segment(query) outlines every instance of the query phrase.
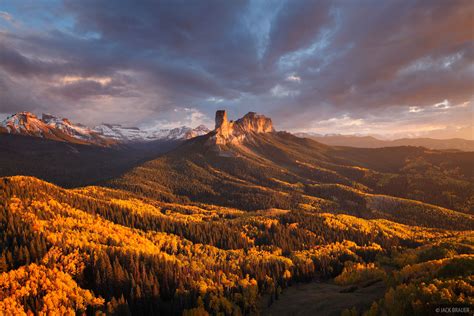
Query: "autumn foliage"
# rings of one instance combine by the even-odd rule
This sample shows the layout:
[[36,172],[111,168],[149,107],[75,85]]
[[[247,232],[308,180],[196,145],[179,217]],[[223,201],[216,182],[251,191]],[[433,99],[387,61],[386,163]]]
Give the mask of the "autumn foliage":
[[418,312],[438,301],[472,303],[473,291],[473,231],[454,231],[406,225],[383,219],[362,219],[350,215],[298,210],[275,209],[252,212],[201,203],[176,203],[136,197],[132,192],[96,187],[66,190],[36,179],[27,177],[0,178],[0,238],[1,244],[0,273],[0,315],[100,313],[112,314],[237,315],[258,313],[263,296],[275,300],[289,286],[296,282],[333,280],[342,285],[362,284],[368,281],[381,280],[387,284],[387,293],[368,310],[359,312],[390,314]]

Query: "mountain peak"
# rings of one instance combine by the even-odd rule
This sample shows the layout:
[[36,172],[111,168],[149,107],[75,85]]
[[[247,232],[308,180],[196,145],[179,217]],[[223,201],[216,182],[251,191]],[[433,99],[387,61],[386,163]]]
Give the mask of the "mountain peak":
[[48,130],[44,128],[41,120],[39,120],[37,116],[30,112],[23,111],[25,112],[19,112],[10,116],[0,123],[0,128],[4,131],[8,133],[17,134],[22,134],[34,136],[41,135],[48,133]]
[[217,110],[215,118],[215,135],[211,138],[211,142],[220,145],[231,143],[238,143],[245,139],[247,135],[253,134],[274,132],[274,128],[271,119],[254,112],[249,112],[241,118],[235,121],[228,121],[226,110]]
[[65,118],[59,118],[50,114],[42,114],[41,118],[30,112],[19,112],[10,116],[0,123],[0,133],[4,133],[42,138],[58,141],[69,142],[83,144],[90,144],[102,146],[107,146],[114,142],[112,142],[99,136],[88,128],[80,124],[74,124]]

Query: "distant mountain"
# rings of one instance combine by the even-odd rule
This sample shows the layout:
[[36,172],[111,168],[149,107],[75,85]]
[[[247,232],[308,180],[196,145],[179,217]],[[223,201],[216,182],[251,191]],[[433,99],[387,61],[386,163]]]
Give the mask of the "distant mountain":
[[43,114],[41,118],[29,112],[20,112],[8,117],[0,123],[0,133],[4,133],[17,135],[37,137],[57,141],[89,145],[108,146],[116,143],[113,140],[103,137],[85,126],[71,123],[68,119],[63,118],[59,118],[49,114]]
[[379,148],[386,147],[409,146],[425,147],[430,149],[447,150],[474,151],[474,140],[469,140],[457,138],[441,140],[442,139],[422,138],[407,138],[392,140],[381,140],[371,136],[339,135],[323,135],[307,133],[296,133],[295,135],[299,137],[309,138],[328,145],[335,146],[345,146],[363,148]]
[[121,142],[145,142],[159,140],[184,140],[206,134],[210,131],[206,126],[202,125],[195,128],[191,128],[186,126],[182,126],[177,128],[169,129],[149,128],[151,129],[141,129],[137,127],[127,127],[117,124],[106,124],[104,123],[93,128],[94,131],[100,135]]
[[146,129],[141,129],[137,127],[127,127],[117,124],[110,124],[106,123],[90,128],[81,124],[74,124],[66,118],[59,118],[49,114],[43,114],[41,118],[29,112],[20,112],[7,117],[4,121],[0,122],[0,133],[35,137],[58,141],[80,144],[103,146],[108,146],[119,143],[148,142],[160,140],[161,141],[182,141],[211,132],[206,126],[202,125],[195,128],[184,126],[171,129],[150,128]]
[[35,176],[40,178],[63,186],[72,187],[98,183],[117,176],[139,164],[156,157],[180,145],[183,141],[210,132],[205,126],[198,126],[195,130],[185,126],[172,129],[155,129],[141,130],[137,128],[128,128],[118,125],[104,124],[99,127],[92,129],[80,124],[75,124],[64,118],[59,118],[49,114],[43,114],[41,118],[29,112],[20,112],[9,117],[0,123],[0,176],[25,175]]
[[[234,122],[229,122],[224,112],[218,112],[216,116],[216,129],[208,134],[189,140],[179,147],[126,173],[121,177],[108,182],[111,186],[130,191],[145,197],[169,201],[190,201],[217,204],[246,210],[279,209],[331,210],[366,218],[385,218],[407,224],[413,224],[431,227],[448,227],[445,221],[441,224],[446,212],[459,219],[464,216],[448,209],[474,214],[474,152],[443,152],[411,147],[364,149],[328,146],[309,139],[302,139],[288,133],[275,131],[269,118],[251,113]],[[427,212],[432,217],[419,217],[422,212]]]

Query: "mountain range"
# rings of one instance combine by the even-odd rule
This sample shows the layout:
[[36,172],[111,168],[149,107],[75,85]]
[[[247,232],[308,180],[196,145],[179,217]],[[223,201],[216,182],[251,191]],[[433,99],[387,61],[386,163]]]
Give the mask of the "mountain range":
[[10,116],[0,123],[0,133],[35,137],[52,140],[80,144],[92,144],[100,146],[108,146],[116,142],[105,138],[85,126],[78,124],[73,124],[67,119],[61,119],[48,114],[43,114],[41,118],[29,112],[21,112]]
[[[66,118],[59,118],[50,114],[42,114],[41,119],[29,112],[19,112],[8,117],[0,123],[0,134],[11,134],[35,137],[78,144],[84,144],[100,146],[108,146],[120,144],[147,142],[161,140],[175,141],[186,140],[198,136],[205,135],[211,131],[203,124],[194,128],[185,126],[164,129],[156,127],[141,129],[137,127],[128,127],[117,124],[103,123],[91,128],[79,123],[75,124]],[[427,138],[407,138],[392,140],[382,140],[372,136],[342,135],[323,135],[312,133],[300,133],[293,135],[304,138],[310,138],[324,144],[332,146],[343,146],[361,148],[375,148],[409,146],[430,148],[428,149],[447,150],[474,151],[474,140],[458,139],[444,139],[446,140]],[[229,129],[234,125],[238,130],[245,122],[230,122]],[[247,124],[251,121],[247,118],[257,113],[251,112],[241,120],[247,119]],[[225,128],[219,139],[227,138]],[[268,127],[262,126],[263,130]]]
[[[8,303],[0,302],[0,313],[13,314],[30,311],[48,312],[53,305],[69,312],[152,315],[242,315],[295,313],[394,315],[429,314],[442,297],[445,304],[472,304],[474,248],[474,152],[436,150],[410,146],[375,148],[332,146],[275,129],[271,118],[252,112],[232,122],[223,110],[217,111],[214,130],[185,140],[161,139],[148,142],[120,142],[105,147],[48,138],[56,132],[39,124],[50,125],[47,118],[33,120],[20,132],[35,131],[31,138],[6,132],[0,139],[0,200],[0,273],[0,284],[14,284],[14,288],[0,289],[0,297],[8,297]],[[298,305],[285,295],[299,285]],[[325,304],[337,298],[337,305]]]
[[90,128],[80,124],[74,124],[69,120],[65,118],[59,118],[49,114],[43,114],[41,118],[29,112],[21,112],[10,116],[0,123],[0,133],[37,137],[51,140],[82,144],[101,146],[108,146],[120,143],[140,142],[144,142],[160,140],[183,140],[208,133],[210,131],[203,125],[193,128],[184,126],[171,129],[152,128],[143,130],[136,127],[125,127],[118,124],[103,124]]
[[457,138],[449,139],[417,138],[406,138],[391,140],[382,140],[372,136],[342,135],[323,135],[311,133],[296,133],[295,135],[300,137],[309,138],[328,145],[335,146],[343,146],[363,148],[376,148],[389,147],[410,146],[423,147],[431,149],[447,150],[474,151],[474,140],[470,140]]

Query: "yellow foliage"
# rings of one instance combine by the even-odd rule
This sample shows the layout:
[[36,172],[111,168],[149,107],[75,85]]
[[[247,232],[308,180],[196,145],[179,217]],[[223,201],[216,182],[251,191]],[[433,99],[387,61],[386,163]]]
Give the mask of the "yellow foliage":
[[103,305],[104,301],[102,298],[96,298],[90,291],[80,288],[71,276],[55,268],[49,268],[40,265],[32,264],[0,275],[0,315],[26,315],[26,307],[21,304],[30,297],[40,301],[43,306],[37,315],[75,315],[76,311],[80,310],[84,310],[89,306],[98,306]]
[[373,263],[364,263],[352,262],[348,261],[350,262],[346,262],[342,273],[334,279],[335,283],[342,285],[347,285],[354,284],[367,281],[384,278],[386,274],[384,270],[378,267]]

